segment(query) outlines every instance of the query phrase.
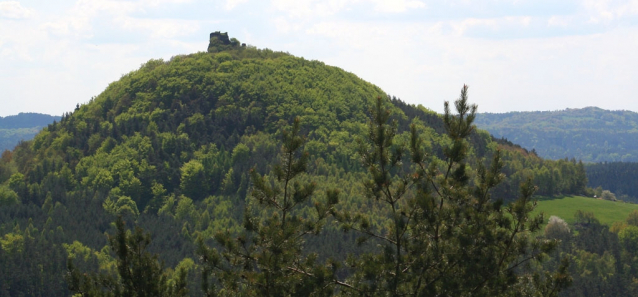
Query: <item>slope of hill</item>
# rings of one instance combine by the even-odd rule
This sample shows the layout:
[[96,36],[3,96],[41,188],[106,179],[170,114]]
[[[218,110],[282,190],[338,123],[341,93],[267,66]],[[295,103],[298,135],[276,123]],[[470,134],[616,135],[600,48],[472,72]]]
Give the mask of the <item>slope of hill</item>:
[[[356,138],[365,138],[370,108],[377,97],[383,97],[397,123],[399,141],[408,142],[410,124],[415,124],[434,160],[443,159],[443,148],[450,144],[441,116],[423,107],[416,107],[387,96],[381,89],[341,69],[279,52],[240,46],[237,41],[215,45],[212,41],[208,52],[173,57],[169,61],[152,60],[109,85],[103,93],[43,130],[31,141],[22,143],[11,153],[3,155],[0,165],[0,233],[2,244],[0,251],[0,283],[17,285],[1,289],[20,296],[20,288],[45,295],[68,295],[64,275],[67,254],[75,256],[84,270],[113,269],[114,261],[106,248],[105,232],[113,233],[113,220],[118,215],[134,221],[152,234],[153,240],[149,250],[160,255],[169,267],[182,265],[195,256],[195,237],[210,238],[220,230],[237,231],[242,227],[243,211],[250,186],[249,169],[266,174],[280,151],[280,130],[290,126],[293,119],[299,117],[302,123],[302,134],[307,136],[305,147],[309,154],[309,174],[303,179],[315,182],[319,189],[338,188],[344,193],[340,206],[344,209],[363,209],[369,212],[374,228],[384,228],[386,223],[366,197],[361,182],[366,173],[357,154]],[[499,147],[503,152],[505,180],[494,193],[494,198],[509,201],[518,196],[520,183],[528,177],[537,180],[542,194],[579,193],[585,190],[584,166],[575,162],[545,160],[518,147],[494,141],[487,132],[479,130],[470,137],[468,172],[474,172],[478,163],[492,156]],[[343,257],[355,247],[354,238],[329,225],[313,243],[311,249],[327,251],[336,257]],[[199,292],[198,274],[192,274],[192,292]],[[309,203],[299,213],[309,214],[314,207]],[[8,273],[16,268],[25,273],[17,275]]]
[[20,113],[17,115],[8,116],[4,117],[0,117],[0,152],[7,150],[11,150],[22,140],[30,140],[44,127],[56,121],[59,121],[61,117],[35,113]]
[[540,156],[551,159],[574,158],[587,162],[620,161],[638,161],[638,113],[627,111],[609,111],[594,107],[588,107],[581,109],[569,109],[560,111],[528,112],[513,112],[501,114],[483,113],[477,116],[476,124],[479,128],[487,130],[497,138],[505,138],[530,150],[534,149]]

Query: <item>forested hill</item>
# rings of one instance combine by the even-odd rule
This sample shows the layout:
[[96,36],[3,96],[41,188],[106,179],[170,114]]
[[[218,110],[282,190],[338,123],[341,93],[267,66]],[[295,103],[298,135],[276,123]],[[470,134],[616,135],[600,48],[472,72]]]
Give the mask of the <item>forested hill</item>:
[[62,117],[36,113],[20,113],[17,115],[8,116],[4,117],[0,117],[0,151],[11,150],[22,140],[30,140],[44,127],[58,120]]
[[45,114],[35,113],[20,113],[17,115],[13,115],[4,117],[0,117],[0,129],[13,129],[20,128],[43,127],[60,120],[60,116],[54,116]]
[[534,149],[540,156],[551,159],[574,158],[587,162],[638,162],[638,113],[627,111],[613,111],[605,110],[595,107],[588,107],[580,109],[569,109],[558,111],[512,112],[499,114],[491,113],[482,113],[478,115],[475,123],[479,128],[487,130],[497,138],[505,138],[530,150]]
[[[443,167],[446,149],[455,142],[446,134],[442,117],[424,107],[410,105],[389,96],[377,87],[341,69],[279,52],[242,45],[226,36],[224,40],[212,38],[208,51],[174,57],[169,60],[151,60],[111,84],[98,96],[63,116],[61,120],[46,127],[31,140],[2,155],[0,162],[0,291],[12,296],[30,295],[53,296],[69,295],[66,273],[67,256],[73,258],[80,269],[115,274],[116,261],[103,234],[116,232],[113,222],[118,215],[151,233],[153,240],[147,250],[158,254],[167,266],[195,270],[189,274],[189,289],[193,296],[201,295],[201,266],[195,263],[197,238],[211,238],[220,231],[236,232],[241,229],[246,202],[254,183],[249,173],[268,174],[281,152],[282,130],[290,130],[294,119],[299,117],[308,163],[308,174],[303,176],[303,181],[311,181],[318,190],[338,188],[341,194],[339,209],[365,210],[370,217],[369,228],[385,230],[388,223],[383,212],[368,200],[361,181],[368,176],[357,142],[371,133],[367,125],[377,97],[390,109],[390,117],[397,122],[397,137],[392,147],[410,142],[410,124],[425,141],[424,147],[432,161],[431,172]],[[493,199],[508,203],[519,196],[521,183],[530,177],[539,187],[539,195],[585,192],[586,180],[583,164],[572,160],[545,160],[515,145],[494,141],[486,131],[479,130],[468,136],[469,150],[455,144],[456,153],[467,153],[468,158],[450,175],[468,182],[485,178],[478,169],[500,149],[503,162],[504,181],[493,191]],[[313,241],[312,248],[328,253],[325,257],[343,257],[355,247],[353,237],[328,224],[324,233]],[[307,217],[316,207],[309,202],[297,214]]]

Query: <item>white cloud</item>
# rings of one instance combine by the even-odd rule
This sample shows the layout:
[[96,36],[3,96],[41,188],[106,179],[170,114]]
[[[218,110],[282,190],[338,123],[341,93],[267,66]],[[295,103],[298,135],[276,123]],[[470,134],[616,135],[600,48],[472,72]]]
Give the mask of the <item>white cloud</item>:
[[284,34],[287,34],[293,31],[299,30],[301,26],[298,24],[291,24],[286,18],[282,17],[279,17],[275,19],[274,18],[273,22],[277,31]]
[[240,4],[247,2],[249,0],[226,0],[225,9],[230,10],[234,9],[234,8]]
[[156,38],[169,39],[190,34],[199,30],[199,23],[195,21],[191,21],[171,19],[144,19],[128,17],[120,17],[113,22],[121,28],[133,31],[141,31],[150,32],[150,38]]
[[508,16],[510,17],[490,18],[469,18],[458,21],[449,21],[447,22],[457,35],[462,35],[466,34],[468,30],[475,28],[486,28],[490,30],[495,31],[508,28],[517,27],[525,28],[529,27],[532,22],[532,17],[528,16]]
[[[387,92],[411,103],[420,104],[441,112],[442,100],[453,100],[461,86],[466,82],[471,88],[471,100],[479,105],[481,111],[500,112],[519,110],[546,110],[595,106],[610,109],[625,109],[638,110],[638,102],[614,99],[638,92],[638,86],[631,82],[638,68],[638,57],[631,53],[638,51],[638,28],[615,29],[603,34],[565,36],[546,38],[491,39],[473,38],[455,32],[451,34],[441,29],[441,23],[385,23],[341,22],[323,22],[308,29],[305,33],[331,39],[342,48],[338,53],[316,57],[328,64],[344,68],[379,86]],[[517,18],[480,19],[466,20],[466,25],[497,26],[517,25],[522,26],[529,22],[525,17]]]
[[321,17],[331,16],[343,11],[349,10],[355,5],[360,5],[358,8],[369,6],[370,3],[374,11],[384,13],[398,13],[405,12],[410,9],[417,9],[426,8],[425,2],[414,0],[322,0],[272,0],[272,4],[275,8],[288,14],[289,17],[298,18]]
[[421,1],[411,0],[372,0],[376,3],[375,10],[379,12],[392,13],[398,13],[407,11],[409,9],[417,9],[426,8],[426,4]]
[[617,10],[617,14],[622,17],[623,16],[633,16],[638,15],[638,1],[634,0],[633,1],[629,1],[622,6]]
[[53,20],[45,22],[40,27],[49,33],[60,37],[65,36],[73,36],[77,38],[89,38],[93,36],[93,29],[92,22],[99,17],[116,18],[121,18],[140,9],[139,4],[129,2],[106,0],[78,0],[75,4],[66,14],[57,17]]
[[547,21],[547,26],[550,27],[566,27],[570,24],[572,20],[572,16],[551,16]]
[[[482,111],[553,109],[591,105],[619,109],[610,98],[629,98],[638,91],[638,85],[633,83],[638,67],[638,25],[618,20],[638,15],[638,0],[582,0],[579,8],[569,11],[538,5],[534,11],[508,10],[512,3],[526,5],[536,0],[495,0],[488,3],[464,0],[433,1],[421,0],[281,0],[225,0],[221,1],[191,0],[73,0],[51,12],[35,3],[24,9],[18,1],[0,1],[0,76],[0,89],[8,100],[25,103],[21,109],[1,110],[6,113],[28,110],[35,106],[45,113],[47,108],[59,113],[62,105],[69,109],[97,94],[110,82],[151,58],[163,58],[205,49],[206,35],[196,43],[192,38],[194,33],[200,34],[213,22],[195,19],[216,20],[221,27],[209,30],[225,30],[251,44],[285,51],[346,69],[407,101],[439,110],[444,99],[453,100],[463,82],[471,86],[471,100],[478,103]],[[28,18],[20,21],[6,19],[8,6],[21,8],[10,15]],[[638,110],[638,101],[619,108]],[[36,81],[48,91],[46,95],[32,85]],[[437,16],[436,20],[418,15],[422,12]],[[485,13],[494,7],[502,9],[495,14]],[[600,24],[584,24],[590,18]],[[61,98],[51,100],[41,104],[42,98]],[[197,6],[192,18],[188,11]]]
[[273,7],[287,14],[288,17],[295,18],[300,18],[323,17],[333,15],[347,8],[347,6],[360,1],[358,0],[328,0],[324,1],[320,0],[273,0],[272,3]]
[[[53,35],[60,36],[74,36],[77,38],[89,38],[94,37],[94,21],[101,20],[113,24],[114,28],[124,29],[130,32],[137,32],[145,34],[152,38],[174,38],[193,33],[200,28],[198,21],[192,21],[164,18],[146,18],[132,17],[131,15],[136,12],[143,12],[148,8],[171,3],[183,3],[190,2],[190,0],[145,0],[137,2],[106,0],[79,0],[75,4],[66,14],[54,20],[43,23],[41,28]],[[233,0],[237,3],[245,0]]]
[[[144,6],[158,6],[164,4],[175,4],[188,3],[193,1],[191,0],[144,0],[140,1],[140,4]],[[231,1],[233,0],[229,0],[227,1]]]
[[32,11],[22,6],[19,2],[15,1],[4,1],[0,3],[0,18],[19,19],[24,19],[28,18],[33,14]]
[[638,15],[638,0],[584,0],[583,5],[590,15],[590,22],[594,23],[605,22],[609,22],[621,18],[634,16]]
[[302,18],[308,16],[312,14],[312,9],[316,1],[310,0],[273,0],[272,4],[275,8],[288,14],[289,17],[298,18]]
[[494,29],[498,28],[498,19],[485,19],[469,18],[463,20],[459,22],[450,22],[450,24],[458,35],[462,35],[470,28],[479,26],[484,27],[488,27]]

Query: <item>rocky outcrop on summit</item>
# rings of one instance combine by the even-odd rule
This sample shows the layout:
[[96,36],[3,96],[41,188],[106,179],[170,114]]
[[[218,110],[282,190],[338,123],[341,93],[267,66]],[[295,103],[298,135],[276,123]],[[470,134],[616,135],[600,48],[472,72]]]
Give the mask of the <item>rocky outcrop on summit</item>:
[[210,36],[211,42],[214,38],[219,41],[223,44],[226,45],[230,45],[231,43],[230,38],[229,40],[228,33],[226,32],[222,33],[219,31],[215,31],[210,34]]
[[[234,47],[239,47],[241,42],[235,38],[229,38],[228,34],[227,32],[221,33],[219,30],[214,32],[210,33],[208,52],[218,52],[230,49]],[[244,47],[246,46],[244,42],[241,46]]]

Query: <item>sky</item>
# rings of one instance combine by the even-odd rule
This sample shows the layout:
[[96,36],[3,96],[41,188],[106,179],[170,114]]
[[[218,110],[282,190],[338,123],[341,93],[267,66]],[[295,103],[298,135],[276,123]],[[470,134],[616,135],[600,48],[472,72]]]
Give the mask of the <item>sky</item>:
[[249,45],[281,51],[341,68],[377,85],[390,95],[441,112],[445,100],[454,101],[464,83],[469,85],[470,101],[479,105],[479,112],[495,112],[549,110],[595,106],[606,109],[638,111],[638,0],[435,0],[150,0],[128,1],[96,0],[32,0],[0,1],[0,117],[30,111],[60,115],[100,94],[109,84],[149,60],[206,51],[210,31],[222,31]]

